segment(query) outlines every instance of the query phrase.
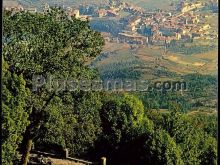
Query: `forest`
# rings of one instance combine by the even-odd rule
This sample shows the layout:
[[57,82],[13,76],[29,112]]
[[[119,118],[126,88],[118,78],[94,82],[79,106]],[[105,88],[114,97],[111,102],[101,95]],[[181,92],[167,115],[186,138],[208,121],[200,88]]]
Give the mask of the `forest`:
[[[188,75],[181,77],[191,83],[189,90],[183,96],[179,93],[160,91],[152,91],[148,93],[133,93],[123,92],[117,93],[86,91],[49,91],[45,85],[36,91],[32,90],[33,82],[32,75],[40,75],[44,76],[51,75],[56,78],[69,79],[76,79],[85,78],[91,80],[99,78],[97,71],[86,65],[86,60],[95,58],[100,54],[105,43],[100,33],[92,30],[88,22],[68,17],[61,9],[54,9],[46,14],[25,12],[15,13],[4,11],[3,16],[3,34],[2,97],[2,164],[7,165],[18,164],[27,165],[32,146],[41,151],[54,152],[58,154],[64,149],[68,148],[71,156],[89,160],[96,161],[105,156],[109,165],[140,165],[144,164],[167,165],[217,165],[217,115],[210,113],[190,113],[190,109],[202,106],[209,110],[210,107],[205,105],[201,98],[205,99],[210,98],[215,99],[216,95],[217,81],[215,77],[196,74]],[[130,71],[121,73],[117,71],[116,76],[127,75]],[[139,76],[136,72],[134,78]]]

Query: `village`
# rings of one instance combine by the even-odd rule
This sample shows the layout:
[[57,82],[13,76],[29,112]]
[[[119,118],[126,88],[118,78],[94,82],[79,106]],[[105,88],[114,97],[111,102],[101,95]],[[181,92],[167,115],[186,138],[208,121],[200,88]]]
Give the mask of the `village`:
[[[73,7],[69,6],[63,7],[66,12],[70,18],[75,17],[76,19],[80,19],[84,21],[96,19],[107,19],[112,18],[119,21],[124,27],[116,36],[112,36],[108,31],[104,31],[103,35],[106,41],[110,42],[125,43],[140,45],[166,45],[173,41],[180,41],[201,39],[210,40],[217,39],[218,35],[217,31],[213,30],[210,24],[206,24],[205,18],[210,17],[207,15],[197,13],[198,10],[202,8],[209,4],[198,1],[192,2],[182,1],[175,6],[176,9],[172,11],[165,11],[161,10],[151,11],[147,11],[142,8],[129,3],[122,2],[118,0],[110,0],[108,4],[104,6],[100,6],[86,13],[82,13],[79,11],[85,10],[89,10],[91,6],[85,6],[81,5],[77,7],[75,6]],[[6,6],[4,10],[10,10],[14,12],[25,11],[34,13],[37,12],[47,12],[51,9],[49,5],[45,3],[42,11],[38,11],[36,7],[32,7],[26,8],[20,5],[16,6]],[[130,13],[123,18],[120,14],[121,12],[125,12]],[[218,4],[217,0],[216,1],[216,5]]]
[[132,44],[136,44],[147,45],[145,44],[160,45],[169,44],[173,40],[179,41],[177,40],[205,39],[210,39],[210,40],[218,38],[217,32],[209,33],[212,29],[211,25],[206,23],[205,18],[210,17],[207,15],[197,14],[196,11],[206,6],[208,4],[197,1],[193,3],[183,2],[176,5],[176,10],[172,11],[164,11],[160,10],[156,11],[146,11],[139,7],[133,6],[132,4],[110,1],[110,6],[106,7],[108,9],[101,9],[97,11],[98,17],[117,17],[121,10],[131,13],[128,16],[123,18],[121,22],[123,23],[125,28],[119,33],[117,37],[113,39],[109,39],[109,37],[106,37],[106,40],[111,40],[122,43],[124,42]]
[[[141,45],[165,45],[169,43],[174,40],[178,41],[181,40],[192,40],[200,39],[211,40],[219,38],[217,32],[213,31],[211,25],[206,23],[205,18],[209,17],[209,15],[199,14],[196,12],[209,4],[198,1],[191,3],[184,1],[176,4],[176,10],[170,11],[164,11],[160,10],[154,11],[147,11],[135,5],[123,2],[110,0],[108,5],[103,7],[103,6],[92,12],[94,13],[88,13],[91,15],[81,15],[79,9],[72,10],[67,7],[68,13],[76,18],[84,20],[91,20],[94,18],[106,19],[113,18],[118,19],[116,18],[120,17],[119,21],[123,24],[124,29],[121,29],[117,36],[108,35],[108,32],[104,34],[105,40],[120,43],[125,43]],[[122,18],[120,16],[121,11],[129,13],[129,15]]]

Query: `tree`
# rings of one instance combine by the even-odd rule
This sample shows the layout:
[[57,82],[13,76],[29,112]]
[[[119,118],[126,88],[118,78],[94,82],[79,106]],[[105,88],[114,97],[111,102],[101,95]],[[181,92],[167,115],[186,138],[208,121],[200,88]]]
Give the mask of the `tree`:
[[216,139],[206,134],[203,135],[205,136],[201,139],[203,143],[201,143],[202,147],[201,145],[202,151],[200,156],[201,162],[201,164],[206,165],[217,165],[217,143]]
[[134,164],[176,164],[180,165],[184,163],[181,158],[181,150],[179,146],[177,146],[173,138],[171,138],[167,132],[163,130],[155,129],[153,122],[145,115],[144,108],[142,102],[136,97],[128,94],[124,94],[120,96],[113,96],[105,100],[101,109],[100,114],[102,124],[102,128],[103,132],[96,146],[96,152],[99,156],[104,155],[108,158],[111,164],[133,165]]
[[61,148],[69,148],[69,154],[72,156],[82,157],[80,156],[86,157],[89,149],[93,147],[95,141],[100,134],[101,130],[100,123],[99,110],[101,106],[101,99],[98,93],[94,92],[76,92],[73,94],[69,93],[62,96],[62,99],[58,97],[54,98],[50,107],[50,116],[47,123],[42,126],[40,135],[38,136],[41,138],[36,139],[36,146],[39,146],[38,149],[48,151],[50,152],[55,151],[59,155],[61,151]]
[[[182,165],[184,164],[182,159],[181,156],[181,149],[176,143],[174,139],[164,130],[161,130],[159,129],[155,131],[153,139],[151,143],[150,143],[150,149],[153,153],[153,157],[155,157],[156,161],[154,161],[158,164],[169,165]],[[149,144],[145,144],[148,145],[149,145]]]
[[96,142],[95,150],[96,156],[106,155],[109,159],[110,157],[113,159],[119,148],[121,143],[122,143],[128,133],[130,133],[132,129],[138,128],[144,120],[143,116],[144,114],[144,110],[143,105],[139,99],[133,96],[127,95],[129,94],[125,94],[121,96],[109,95],[103,97],[103,104],[100,111],[100,115],[102,132],[100,137],[99,138]]
[[[9,68],[19,75],[23,73],[25,81],[27,82],[26,87],[30,89],[34,86],[34,82],[32,80],[33,75],[40,75],[44,77],[51,74],[54,78],[67,79],[71,79],[71,80],[84,78],[90,79],[94,78],[94,73],[89,68],[85,66],[85,60],[96,56],[101,52],[104,40],[101,36],[101,34],[90,29],[88,22],[83,22],[74,18],[70,19],[67,16],[62,10],[56,9],[47,14],[42,14],[38,13],[34,14],[28,13],[16,13],[12,15],[10,12],[5,12],[4,15],[4,35],[3,33],[4,43],[3,55],[9,66]],[[36,135],[36,133],[47,120],[50,113],[50,106],[51,102],[55,96],[61,97],[66,91],[59,91],[53,86],[55,90],[48,90],[48,86],[45,85],[36,91],[31,91],[30,103],[26,107],[30,106],[33,110],[29,118],[31,122],[27,128],[24,137],[26,146],[23,151],[22,164],[27,164],[29,154],[33,139]]]
[[27,109],[25,109],[25,106],[27,102],[27,98],[29,97],[29,90],[25,87],[26,83],[22,75],[17,75],[16,73],[10,72],[9,67],[9,66],[3,59],[3,64],[2,75],[3,79],[2,80],[3,85],[2,86],[2,141],[2,162],[3,164],[12,165],[14,160],[18,158],[17,151],[18,147],[22,140],[22,134],[24,133],[25,129],[29,122],[28,119],[28,114],[31,112]]
[[[164,124],[165,122],[164,128],[181,148],[182,152],[181,156],[185,164],[204,164],[208,163],[213,165],[216,160],[217,156],[216,151],[216,140],[212,137],[206,133],[205,134],[204,130],[194,125],[193,126],[193,122],[191,118],[185,114],[181,114],[181,109],[179,105],[175,103],[171,103],[170,106],[170,113],[163,119],[165,119]],[[205,160],[204,157],[209,157],[210,159]]]
[[102,123],[103,132],[105,136],[109,138],[111,137],[113,138],[108,141],[112,143],[116,143],[120,142],[121,137],[127,132],[128,132],[133,128],[138,128],[141,124],[144,118],[144,108],[142,103],[139,99],[134,96],[129,95],[127,94],[122,95],[124,96],[119,97],[115,96],[115,98],[111,98],[104,101],[103,105],[100,112],[100,115]]

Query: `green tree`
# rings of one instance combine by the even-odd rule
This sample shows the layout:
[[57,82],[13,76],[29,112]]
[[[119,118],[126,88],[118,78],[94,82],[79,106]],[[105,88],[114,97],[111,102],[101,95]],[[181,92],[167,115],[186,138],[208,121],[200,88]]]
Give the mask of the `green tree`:
[[124,94],[121,96],[113,96],[104,101],[100,114],[102,125],[103,130],[102,135],[99,140],[97,145],[97,149],[96,153],[106,155],[110,162],[110,164],[120,164],[124,165],[143,164],[143,163],[148,164],[179,164],[177,165],[183,164],[181,157],[181,150],[179,146],[177,146],[174,140],[166,131],[157,129],[154,130],[154,125],[152,121],[147,118],[144,111],[144,107],[141,101],[136,97],[128,94]]
[[[61,10],[56,9],[47,14],[35,13],[37,14],[25,13],[16,13],[12,15],[10,12],[4,12],[4,17],[3,21],[4,25],[4,35],[3,33],[4,43],[3,56],[8,63],[10,68],[19,75],[23,73],[26,83],[27,81],[26,87],[32,89],[33,85],[34,85],[32,79],[33,75],[40,75],[44,77],[51,74],[54,78],[71,79],[80,79],[84,78],[90,79],[94,78],[94,72],[85,66],[85,61],[96,56],[101,52],[104,41],[100,33],[91,30],[87,22],[83,22],[73,18],[71,19]],[[36,133],[47,120],[50,113],[50,106],[51,102],[56,95],[62,98],[62,94],[65,94],[65,91],[60,92],[56,90],[48,90],[46,85],[34,92],[32,90],[30,103],[26,106],[30,106],[33,110],[29,118],[31,122],[27,128],[24,136],[25,146],[26,146],[23,151],[22,164],[27,164],[28,159],[33,139],[36,135]]]
[[[153,139],[151,143],[150,143],[150,149],[153,153],[154,158],[155,156],[156,161],[154,161],[158,164],[169,165],[182,165],[184,164],[182,159],[181,156],[181,149],[176,143],[174,139],[164,130],[161,130],[159,129],[155,131]],[[149,145],[149,144],[145,144],[148,145]]]
[[216,139],[206,134],[205,134],[203,138],[202,137],[202,142],[204,143],[201,143],[202,147],[201,145],[202,151],[200,155],[201,163],[203,165],[217,165],[217,143]]
[[2,89],[2,143],[2,162],[3,164],[12,165],[14,160],[18,158],[17,151],[18,147],[22,140],[22,134],[23,134],[25,130],[27,125],[29,124],[28,119],[28,114],[31,112],[26,109],[25,109],[27,101],[27,99],[29,95],[29,90],[25,88],[26,83],[22,75],[18,75],[15,73],[11,72],[8,64],[3,60],[2,75],[2,84],[3,82]]
[[109,142],[113,143],[115,146],[114,142],[119,143],[121,138],[125,133],[130,131],[133,128],[137,128],[141,125],[143,120],[144,120],[144,108],[142,103],[139,99],[134,96],[128,95],[129,94],[125,94],[122,96],[114,96],[111,98],[104,101],[103,105],[100,112],[101,121],[102,121],[103,134],[108,138]]
[[[182,152],[181,156],[185,164],[193,165],[194,164],[200,164],[208,162],[209,164],[213,164],[213,162],[215,162],[217,157],[216,152],[215,139],[206,133],[205,134],[204,130],[198,127],[194,127],[192,119],[187,115],[181,113],[181,108],[178,104],[174,103],[170,103],[170,112],[165,118],[165,123],[164,127],[166,131],[167,130],[170,135],[181,148]],[[204,160],[205,157],[209,157],[211,159]]]
[[54,98],[51,103],[49,109],[50,107],[50,115],[48,121],[42,126],[41,131],[39,138],[35,141],[40,150],[46,150],[52,152],[49,150],[54,150],[58,149],[57,152],[59,154],[60,150],[59,146],[65,147],[69,149],[69,154],[72,156],[86,156],[89,149],[93,147],[95,141],[98,137],[101,131],[99,114],[99,110],[101,106],[101,99],[98,93],[94,92],[76,92],[73,94],[69,93],[62,96],[62,99],[58,97]]

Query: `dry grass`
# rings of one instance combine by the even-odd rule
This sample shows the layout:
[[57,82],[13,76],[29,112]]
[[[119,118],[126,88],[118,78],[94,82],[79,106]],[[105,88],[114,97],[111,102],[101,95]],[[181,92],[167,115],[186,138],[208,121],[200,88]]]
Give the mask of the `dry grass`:
[[52,163],[54,165],[85,165],[85,164],[73,162],[73,161],[59,159],[49,158],[49,159]]

